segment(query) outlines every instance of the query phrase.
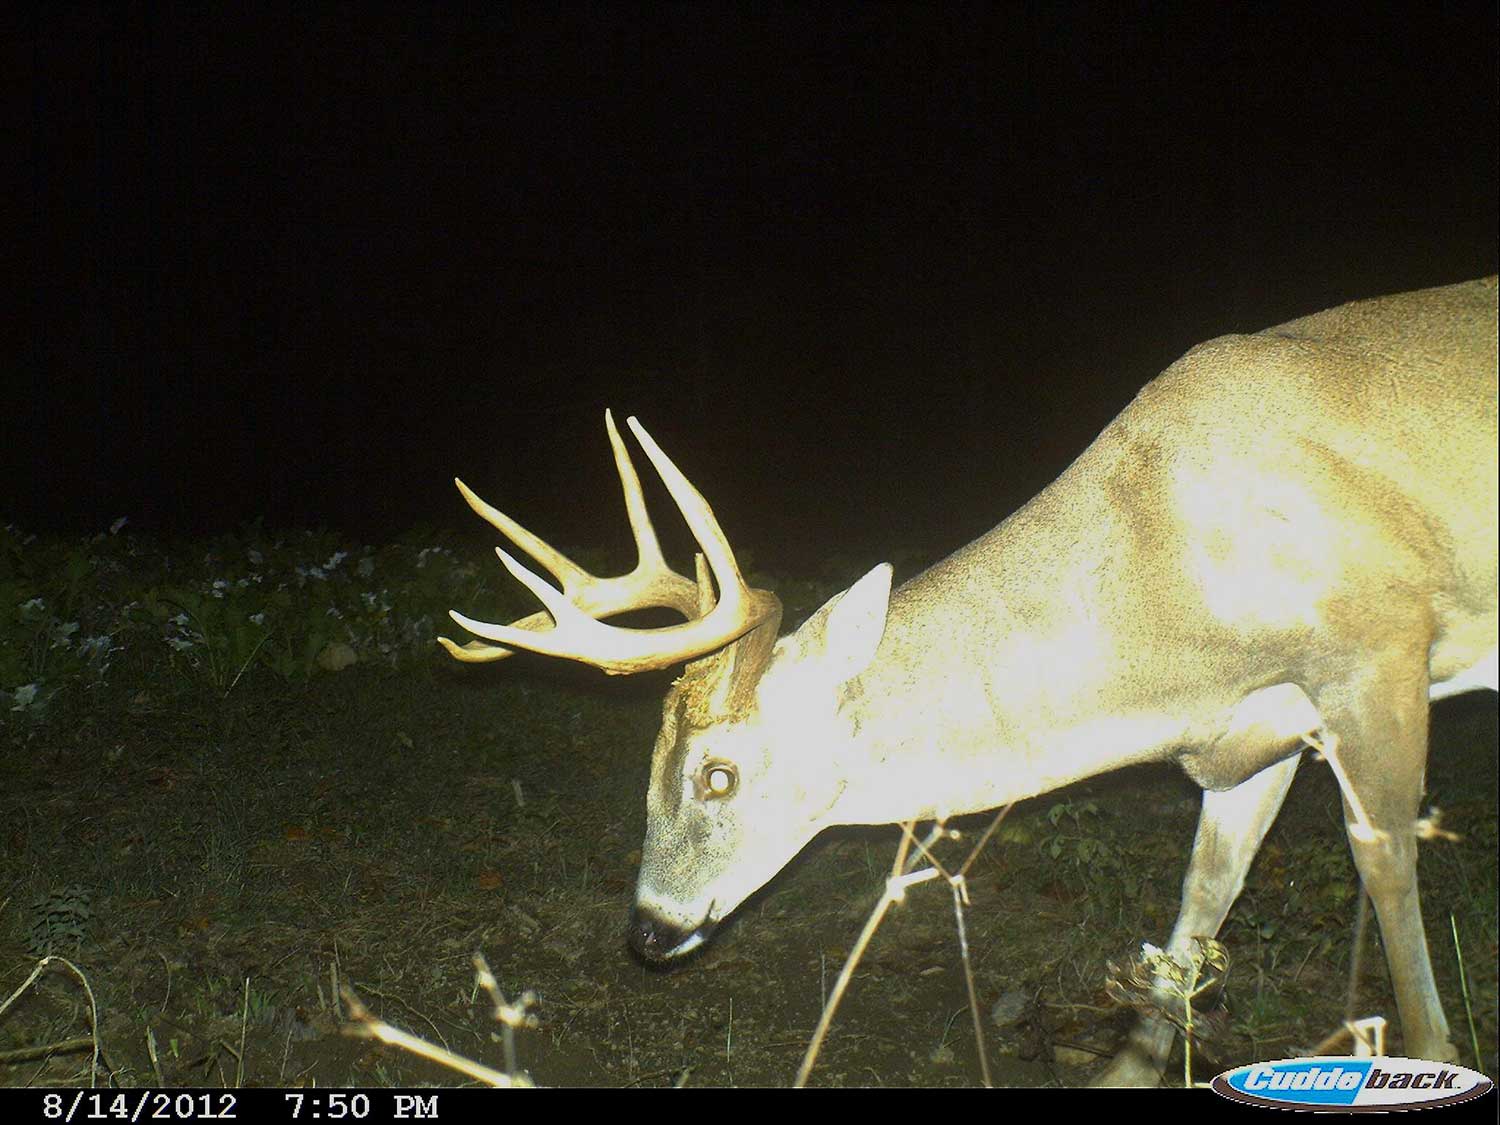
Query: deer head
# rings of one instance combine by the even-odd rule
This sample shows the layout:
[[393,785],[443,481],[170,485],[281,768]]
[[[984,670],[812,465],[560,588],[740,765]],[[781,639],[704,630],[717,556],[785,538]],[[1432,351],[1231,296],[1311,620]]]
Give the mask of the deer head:
[[[782,605],[773,593],[748,587],[711,507],[633,417],[629,424],[700,545],[695,581],[667,566],[643,499],[639,478],[609,411],[605,417],[639,562],[628,575],[604,579],[591,574],[455,481],[470,506],[551,574],[562,588],[556,590],[499,547],[496,552],[509,572],[536,594],[547,609],[507,625],[478,622],[454,611],[453,620],[484,641],[439,641],[459,661],[498,661],[520,648],[586,663],[617,675],[687,663],[666,697],[651,766],[647,831],[630,933],[633,948],[652,961],[679,956],[698,946],[719,922],[801,850],[824,827],[834,823],[846,780],[836,748],[853,741],[841,704],[846,685],[873,660],[882,635],[890,589],[890,567],[883,564],[828,602],[791,635],[777,639]],[[686,617],[682,624],[647,631],[604,624],[598,619],[649,606],[671,608]]]

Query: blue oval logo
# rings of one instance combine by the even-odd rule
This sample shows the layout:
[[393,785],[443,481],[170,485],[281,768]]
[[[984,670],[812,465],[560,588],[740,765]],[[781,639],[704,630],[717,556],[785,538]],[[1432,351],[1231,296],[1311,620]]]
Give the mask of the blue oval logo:
[[1400,1057],[1341,1057],[1333,1056],[1283,1060],[1251,1064],[1227,1071],[1212,1079],[1211,1088],[1224,1097],[1245,1103],[1283,1109],[1326,1110],[1391,1110],[1425,1108],[1453,1104],[1479,1097],[1493,1088],[1493,1082],[1483,1074],[1461,1066]]

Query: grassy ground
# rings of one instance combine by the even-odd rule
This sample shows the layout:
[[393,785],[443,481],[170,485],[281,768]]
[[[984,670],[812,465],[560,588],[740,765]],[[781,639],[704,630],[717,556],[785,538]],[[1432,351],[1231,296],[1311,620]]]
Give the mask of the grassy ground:
[[[508,997],[534,989],[540,1028],[517,1035],[520,1063],[540,1085],[781,1085],[791,1081],[837,971],[877,895],[897,840],[893,828],[824,835],[691,961],[669,972],[643,968],[624,945],[662,677],[609,680],[520,660],[478,670],[451,665],[417,628],[371,611],[340,633],[363,658],[335,675],[316,666],[328,632],[243,633],[211,668],[212,642],[242,617],[202,603],[170,645],[171,617],[142,611],[144,592],[199,589],[172,553],[105,567],[106,544],[76,583],[70,612],[10,619],[43,689],[11,693],[0,748],[0,1006],[49,952],[77,965],[92,991],[109,1079],[119,1085],[455,1084],[455,1075],[393,1049],[340,1034],[339,987],[349,986],[383,1019],[495,1067],[502,1051],[470,958],[483,951]],[[1019,806],[971,874],[967,924],[990,1065],[998,1085],[1078,1085],[1119,1042],[1130,1016],[1106,999],[1107,966],[1167,936],[1196,816],[1196,791],[1173,769],[1118,774]],[[1220,1004],[1205,1016],[1200,1074],[1317,1044],[1343,1017],[1357,888],[1329,770],[1307,764],[1222,936],[1232,962]],[[948,891],[934,882],[916,889],[874,939],[811,1080],[813,1085],[973,1086],[979,1075]],[[1460,841],[1424,844],[1421,882],[1436,971],[1457,1041],[1469,1042],[1449,917],[1462,940],[1483,1071],[1497,1073],[1497,721],[1494,695],[1476,695],[1435,709],[1429,792]],[[90,1002],[75,976],[48,972],[0,1014],[0,1085],[85,1081]],[[1395,1015],[1375,933],[1363,955],[1356,1011]],[[8,591],[56,607],[68,594],[12,560]],[[403,591],[376,555],[365,589],[400,605]],[[107,675],[75,651],[88,635],[114,636]],[[462,606],[473,593],[427,578],[420,599]],[[322,621],[292,598],[286,620]],[[369,659],[379,637],[393,638],[389,660]],[[90,623],[87,591],[112,608]],[[984,820],[960,825],[972,842]],[[73,1042],[48,1056],[28,1049]]]

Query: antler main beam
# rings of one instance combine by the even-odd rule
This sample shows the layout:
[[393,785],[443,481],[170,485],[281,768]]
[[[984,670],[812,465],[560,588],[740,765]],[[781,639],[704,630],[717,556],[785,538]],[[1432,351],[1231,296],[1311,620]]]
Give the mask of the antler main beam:
[[[700,604],[710,600],[696,582],[668,567],[646,508],[639,477],[609,410],[605,421],[638,554],[637,565],[627,574],[611,578],[592,575],[553,547],[480,498],[459,479],[454,481],[470,507],[549,573],[561,589],[553,587],[500,547],[495,551],[509,572],[538,597],[545,609],[506,625],[477,621],[450,610],[453,620],[470,632],[495,644],[472,641],[462,646],[443,636],[438,640],[452,656],[467,663],[500,660],[519,649],[580,661],[618,675],[668,666],[724,647],[780,609],[773,593],[748,588],[712,508],[633,416],[626,420],[677,505],[707,561],[719,593],[717,602],[700,614]],[[598,619],[646,607],[670,607],[688,619],[681,624],[655,629],[634,629],[604,624]]]

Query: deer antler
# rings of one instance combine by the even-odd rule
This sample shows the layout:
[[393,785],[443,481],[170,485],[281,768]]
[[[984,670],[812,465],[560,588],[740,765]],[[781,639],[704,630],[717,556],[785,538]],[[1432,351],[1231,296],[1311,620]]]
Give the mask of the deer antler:
[[[713,604],[709,589],[668,567],[648,514],[636,470],[608,410],[605,418],[639,561],[630,573],[609,579],[593,575],[480,498],[456,478],[455,483],[472,509],[546,569],[562,588],[556,590],[500,547],[495,550],[505,567],[543,603],[545,610],[505,625],[476,621],[450,610],[452,619],[470,632],[500,645],[472,641],[461,646],[445,637],[438,640],[452,656],[467,663],[500,660],[518,648],[579,661],[618,675],[663,667],[722,648],[781,610],[774,593],[748,588],[711,507],[633,416],[626,420],[672,496],[701,549],[720,594]],[[645,607],[668,607],[687,618],[682,624],[655,629],[635,629],[603,624],[597,619]]]

